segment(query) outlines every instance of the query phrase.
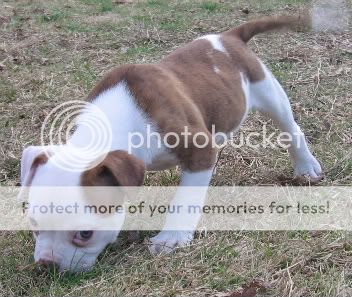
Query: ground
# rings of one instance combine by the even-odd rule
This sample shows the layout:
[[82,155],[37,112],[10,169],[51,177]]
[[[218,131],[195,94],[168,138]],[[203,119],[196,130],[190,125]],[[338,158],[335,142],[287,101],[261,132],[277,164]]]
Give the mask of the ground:
[[[146,63],[156,61],[179,46],[206,33],[226,30],[258,15],[289,14],[308,9],[312,2],[304,0],[172,1],[152,0],[144,1],[78,0],[55,1],[33,0],[0,0],[0,182],[1,186],[14,185],[19,181],[19,162],[22,148],[27,145],[40,143],[40,126],[47,113],[60,102],[84,98],[97,80],[111,67],[128,63]],[[32,255],[34,244],[29,231],[9,232],[1,231],[0,236],[0,295],[12,296],[23,295],[49,296],[92,295],[197,295],[226,296],[254,283],[259,287],[258,296],[352,296],[352,240],[349,234],[342,232],[216,232],[197,235],[193,245],[172,255],[152,257],[144,244],[117,244],[106,250],[93,270],[81,275],[60,274],[39,269],[33,265]],[[288,92],[297,121],[305,132],[311,148],[323,165],[326,177],[319,185],[352,185],[352,79],[352,32],[346,31],[338,33],[278,33],[259,36],[250,41],[250,46],[271,69]],[[234,149],[227,146],[220,154],[212,185],[281,185],[295,183],[291,178],[293,170],[285,150],[267,148],[258,150],[247,148]],[[176,185],[179,178],[177,169],[148,175],[146,185]],[[241,132],[260,131],[265,124],[269,131],[275,131],[271,122],[253,113],[242,128]]]

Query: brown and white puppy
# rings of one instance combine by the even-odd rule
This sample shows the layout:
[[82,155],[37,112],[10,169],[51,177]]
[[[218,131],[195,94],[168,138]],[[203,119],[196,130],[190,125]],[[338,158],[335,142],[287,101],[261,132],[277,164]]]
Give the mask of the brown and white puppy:
[[[209,186],[217,153],[216,147],[206,139],[213,139],[212,132],[230,133],[240,127],[250,110],[255,109],[267,114],[282,131],[298,137],[291,138],[289,151],[294,167],[294,176],[307,175],[315,179],[322,177],[322,169],[309,150],[303,134],[294,119],[287,95],[273,75],[247,46],[247,42],[256,34],[278,29],[295,28],[299,25],[308,25],[309,18],[280,16],[265,18],[249,22],[223,33],[203,36],[178,49],[156,64],[126,65],[113,69],[98,83],[88,96],[88,100],[103,113],[108,122],[112,138],[108,148],[102,149],[100,153],[108,152],[104,159],[88,169],[72,160],[67,167],[58,165],[69,152],[72,144],[78,149],[97,137],[96,132],[79,125],[67,145],[59,148],[51,147],[30,147],[24,150],[22,158],[22,184],[33,187],[42,186],[142,186],[145,170],[159,170],[178,165],[182,168],[180,188],[171,204],[187,204],[187,186]],[[56,262],[62,270],[82,270],[89,269],[105,246],[116,239],[118,231],[77,231],[41,231],[36,236],[35,262],[46,264]],[[200,216],[194,215],[181,218],[168,214],[165,228],[151,240],[150,250],[154,253],[167,252],[190,243]],[[169,135],[168,145],[153,140],[143,144],[135,142],[131,134],[146,137],[148,132]],[[191,205],[203,205],[205,193],[203,189]],[[188,139],[182,136],[186,129],[190,133]],[[93,162],[95,157],[88,161]]]

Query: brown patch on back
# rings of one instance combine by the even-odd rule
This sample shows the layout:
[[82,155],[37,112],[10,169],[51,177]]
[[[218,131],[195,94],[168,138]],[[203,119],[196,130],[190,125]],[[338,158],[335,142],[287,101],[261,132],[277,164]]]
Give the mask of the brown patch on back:
[[[160,63],[153,64],[124,66],[111,70],[89,95],[87,99],[92,100],[106,90],[114,86],[121,81],[125,81],[134,97],[139,108],[153,120],[162,135],[172,132],[180,136],[180,143],[172,151],[180,161],[182,167],[187,170],[194,171],[204,170],[213,166],[216,156],[216,149],[212,147],[211,139],[212,126],[216,127],[215,132],[230,132],[238,127],[242,121],[246,112],[246,99],[242,88],[241,73],[252,82],[264,79],[264,73],[260,64],[254,53],[248,49],[245,43],[236,36],[228,35],[219,35],[229,55],[214,49],[209,41],[204,39],[196,40],[175,51],[163,59]],[[186,126],[192,135],[187,140],[180,134],[185,131]],[[198,133],[198,144],[203,147],[196,147],[191,138]],[[176,144],[176,139],[168,138],[171,144]],[[204,135],[211,141],[207,145]],[[220,70],[215,72],[214,67]]]
[[[233,64],[226,54],[213,48],[210,42],[206,40],[200,39],[192,42],[184,47],[179,49],[161,61],[162,67],[170,70],[177,79],[184,87],[186,95],[193,101],[200,113],[207,129],[211,131],[212,124],[216,126],[216,131],[229,132],[239,125],[245,112],[246,103],[241,84],[240,70],[237,65]],[[214,67],[218,68],[220,72],[216,74]]]
[[[188,170],[197,171],[210,168],[215,162],[216,152],[211,143],[206,144],[200,135],[197,139],[202,148],[196,147],[190,138],[199,132],[211,139],[212,126],[216,127],[214,132],[230,132],[239,126],[246,112],[246,100],[241,83],[241,72],[251,80],[255,81],[264,78],[264,74],[259,63],[254,54],[250,52],[242,41],[232,37],[223,44],[229,52],[229,56],[213,48],[210,42],[202,39],[194,41],[184,47],[177,50],[165,58],[159,63],[152,65],[136,65],[128,70],[125,77],[129,88],[135,97],[138,105],[144,112],[150,116],[160,129],[161,134],[173,132],[179,135],[185,131],[185,126],[187,126],[191,135],[186,145],[183,135],[179,137],[181,141],[177,147],[173,149],[181,163],[182,167]],[[214,67],[219,68],[219,73],[215,72]],[[242,59],[240,63],[235,59]]]
[[[182,81],[177,78],[172,71],[157,64],[155,65],[139,65],[129,71],[126,76],[126,83],[136,99],[137,104],[157,125],[162,136],[171,132],[177,134],[180,141],[176,147],[172,150],[180,161],[182,167],[189,170],[194,171],[202,170],[211,166],[215,160],[216,151],[211,147],[211,143],[204,145],[204,137],[198,136],[199,144],[204,148],[197,148],[191,139],[185,139],[181,133],[185,131],[186,126],[191,134],[202,133],[211,139],[211,137],[203,115],[203,107],[198,106],[196,101],[190,96]],[[176,145],[176,137],[168,137],[169,144]]]
[[255,54],[252,50],[248,48],[247,44],[242,41],[242,40],[235,36],[223,34],[222,33],[221,40],[228,53],[229,53],[232,64],[236,65],[240,71],[244,73],[246,77],[251,81],[249,82],[255,82],[263,80],[265,78],[265,74],[261,65],[258,59]]
[[[274,16],[248,22],[234,29],[227,31],[220,35],[221,41],[228,54],[214,49],[209,41],[205,39],[196,40],[178,49],[156,64],[123,66],[112,70],[103,79],[89,94],[88,99],[92,100],[106,90],[114,86],[121,81],[126,81],[129,89],[135,97],[137,105],[153,120],[160,130],[162,135],[171,132],[181,135],[186,125],[191,134],[202,133],[209,138],[214,124],[216,132],[223,132],[228,133],[239,126],[246,112],[246,99],[242,88],[241,73],[253,83],[264,79],[265,75],[261,65],[254,53],[247,47],[246,42],[256,34],[285,28],[294,29],[301,25],[307,25],[310,21],[310,17],[298,16]],[[211,144],[205,144],[203,139],[204,147],[200,148],[195,146],[191,141],[187,141],[181,136],[181,142],[173,150],[184,168],[188,170],[195,171],[211,168],[215,161],[216,151]],[[219,69],[218,74],[213,68]]]
[[88,101],[92,101],[105,91],[113,87],[119,82],[125,79],[125,75],[127,70],[134,65],[122,65],[124,66],[117,67],[110,70],[99,82],[91,91],[88,95],[87,98]]

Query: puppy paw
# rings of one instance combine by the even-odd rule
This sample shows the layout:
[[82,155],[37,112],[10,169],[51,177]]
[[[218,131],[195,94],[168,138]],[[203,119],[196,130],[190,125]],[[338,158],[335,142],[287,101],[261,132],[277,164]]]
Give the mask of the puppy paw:
[[162,231],[155,236],[149,239],[149,250],[153,255],[164,254],[173,252],[176,248],[188,246],[191,242],[193,238],[193,232],[189,231],[168,231],[164,230],[166,231]]
[[311,156],[308,158],[300,161],[295,164],[294,171],[294,176],[297,181],[303,181],[303,180],[312,182],[316,182],[320,181],[323,177],[323,172],[320,164],[315,157]]

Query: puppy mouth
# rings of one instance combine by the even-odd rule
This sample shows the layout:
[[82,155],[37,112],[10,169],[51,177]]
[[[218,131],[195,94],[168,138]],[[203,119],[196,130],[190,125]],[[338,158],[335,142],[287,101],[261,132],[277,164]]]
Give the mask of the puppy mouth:
[[48,272],[54,272],[52,273],[58,272],[63,274],[70,273],[81,273],[86,272],[92,269],[93,265],[89,265],[88,263],[83,263],[81,264],[79,263],[67,265],[67,266],[62,263],[55,262],[51,261],[47,261],[42,259],[40,260],[35,262],[36,265],[39,272],[47,271]]

